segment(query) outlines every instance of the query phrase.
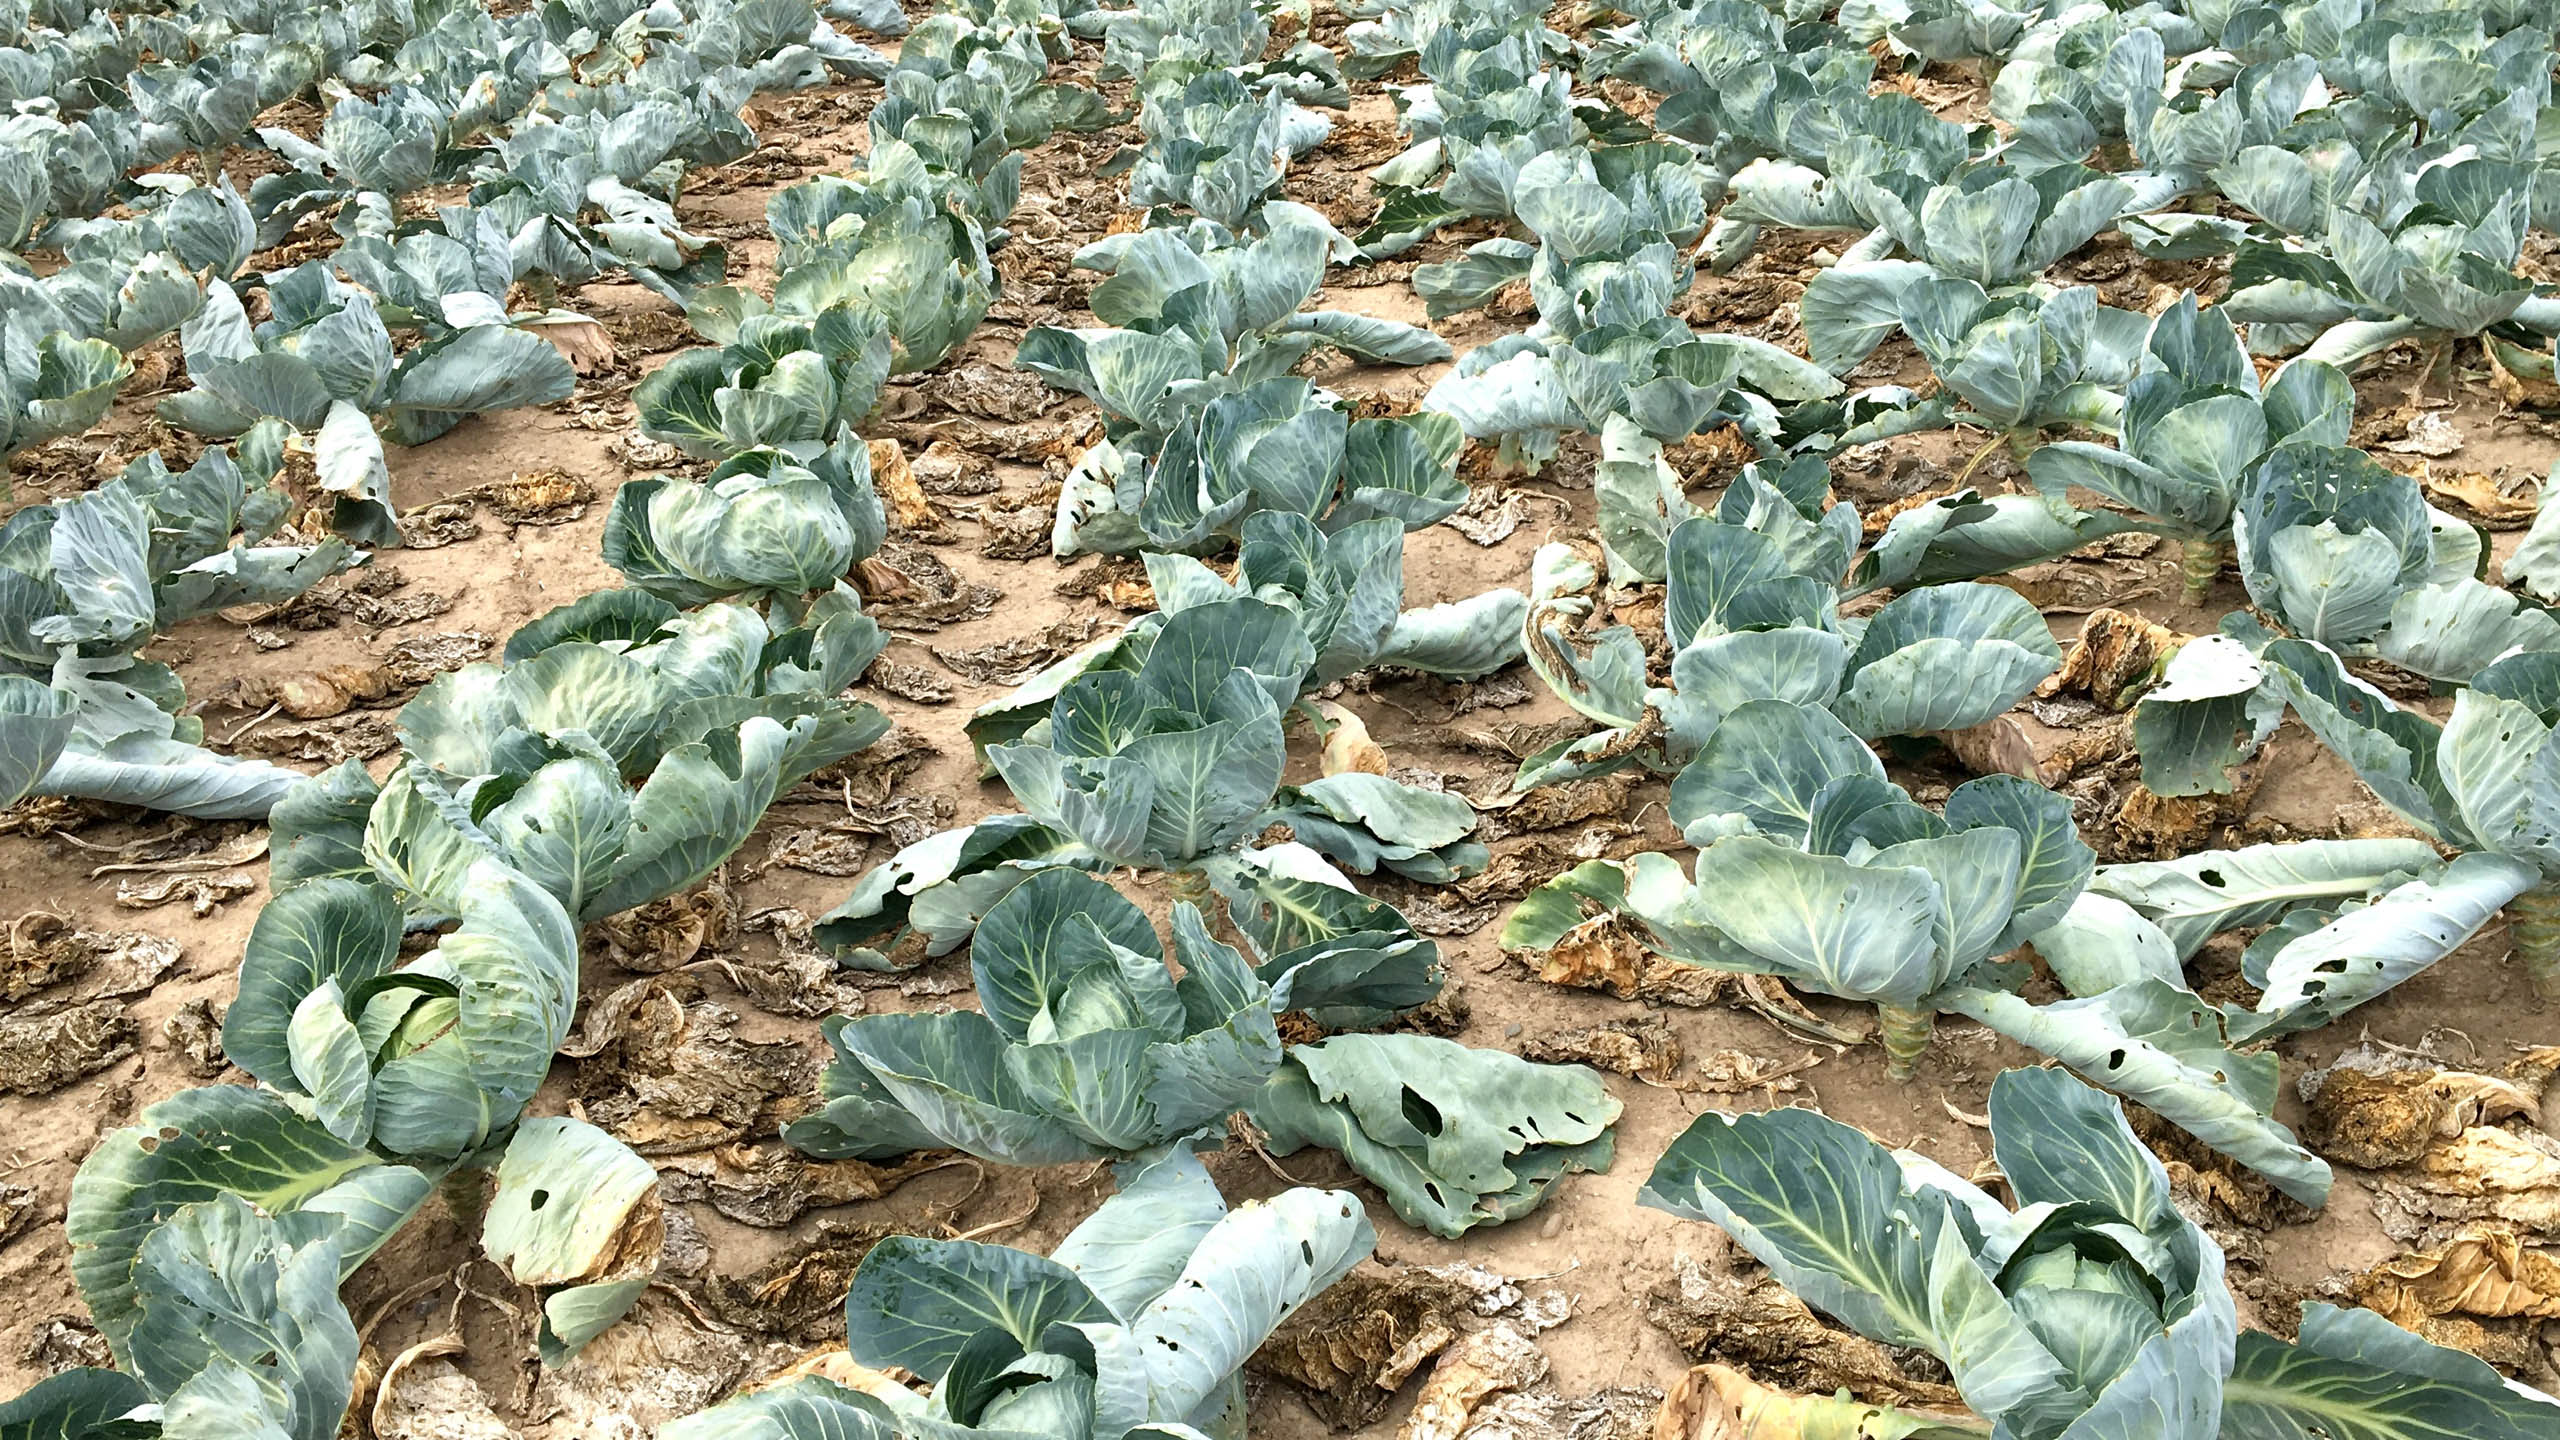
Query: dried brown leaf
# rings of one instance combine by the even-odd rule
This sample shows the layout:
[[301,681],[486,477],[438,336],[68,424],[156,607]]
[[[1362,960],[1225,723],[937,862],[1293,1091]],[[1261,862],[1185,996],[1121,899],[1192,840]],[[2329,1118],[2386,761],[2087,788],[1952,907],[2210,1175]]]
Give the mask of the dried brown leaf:
[[1477,1405],[1497,1393],[1522,1389],[1543,1379],[1550,1368],[1547,1356],[1534,1342],[1508,1323],[1497,1323],[1466,1337],[1455,1347],[1443,1352],[1398,1434],[1399,1440],[1456,1440]]
[[[1905,1434],[1903,1422],[1927,1423],[1937,1418],[1836,1396],[1792,1394],[1763,1385],[1729,1366],[1711,1364],[1691,1368],[1665,1397],[1654,1431],[1654,1440],[1853,1440],[1882,1433]],[[1980,1433],[1978,1422],[1943,1416],[1949,1433]]]

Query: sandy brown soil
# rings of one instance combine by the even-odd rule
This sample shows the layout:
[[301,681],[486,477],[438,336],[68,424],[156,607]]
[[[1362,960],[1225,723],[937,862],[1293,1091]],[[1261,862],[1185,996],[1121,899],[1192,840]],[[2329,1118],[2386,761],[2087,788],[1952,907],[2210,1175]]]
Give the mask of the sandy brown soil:
[[[1032,155],[1002,300],[982,331],[940,374],[896,387],[872,431],[953,462],[931,526],[893,537],[874,607],[898,637],[863,693],[898,722],[881,750],[788,795],[708,891],[677,903],[699,923],[591,930],[585,981],[590,1008],[628,984],[655,984],[670,998],[592,1060],[561,1060],[537,1109],[616,1117],[668,1168],[673,1219],[666,1285],[564,1377],[536,1375],[524,1302],[448,1222],[418,1224],[348,1287],[377,1365],[450,1328],[503,1424],[531,1435],[624,1434],[695,1407],[835,1336],[845,1270],[880,1233],[989,1227],[1009,1243],[1045,1249],[1107,1193],[1108,1177],[1081,1169],[988,1172],[966,1162],[904,1180],[828,1166],[773,1175],[776,1129],[812,1096],[821,1014],[953,1004],[968,987],[964,954],[899,977],[822,976],[793,934],[903,838],[1010,807],[1002,788],[978,779],[961,724],[1010,685],[960,654],[1037,638],[1015,672],[1126,618],[1094,594],[1108,562],[1055,563],[1043,545],[1051,486],[1088,432],[1090,409],[1007,368],[1027,325],[1088,322],[1067,257],[1111,223],[1119,186],[1092,173],[1126,132],[1063,138]],[[1446,894],[1387,880],[1372,887],[1442,933],[1451,977],[1447,1032],[1473,1045],[1521,1050],[1583,1027],[1639,1022],[1683,1056],[1661,1084],[1611,1077],[1625,1110],[1610,1173],[1572,1177],[1542,1212],[1453,1244],[1406,1229],[1373,1202],[1383,1266],[1480,1265],[1570,1301],[1571,1318],[1539,1337],[1560,1395],[1668,1384],[1688,1362],[1656,1303],[1688,1262],[1726,1263],[1721,1235],[1635,1204],[1653,1159],[1705,1110],[1807,1104],[1967,1172],[1989,1159],[1979,1117],[1993,1075],[2032,1056],[1956,1020],[1910,1085],[1888,1082],[1876,1048],[1815,1045],[1742,1007],[1658,1005],[1543,984],[1495,943],[1520,891],[1583,858],[1676,846],[1657,781],[1505,806],[1506,744],[1533,750],[1569,712],[1518,669],[1471,687],[1383,677],[1340,687],[1395,762],[1487,801],[1495,876]],[[605,321],[621,355],[560,406],[481,419],[391,461],[396,501],[436,546],[396,551],[280,615],[200,621],[157,643],[229,748],[313,766],[352,754],[385,768],[403,685],[318,719],[268,712],[283,681],[408,657],[460,664],[545,609],[616,581],[597,553],[611,489],[670,458],[630,429],[630,383],[691,338],[679,316],[635,286],[596,285],[561,300]],[[130,1053],[49,1094],[0,1096],[0,1184],[31,1191],[0,1240],[0,1390],[105,1354],[69,1281],[59,1217],[75,1166],[101,1134],[177,1088],[246,1078],[203,1050],[266,886],[254,831],[38,802],[0,818],[0,924],[19,915],[7,963],[21,965],[51,923],[164,937],[182,948],[174,969],[128,998]],[[2110,758],[2069,777],[2091,841],[2110,860],[2256,840],[2394,831],[2397,823],[2298,727],[2287,726],[2230,805],[2127,806],[2130,764]],[[2342,1168],[2331,1204],[2313,1217],[2185,1146],[2202,1205],[2230,1246],[2245,1319],[2284,1331],[2298,1301],[2399,1251],[2373,1212],[2376,1178]],[[2368,1037],[2491,1068],[2517,1044],[2560,1042],[2560,1018],[2535,1005],[2496,925],[2463,952],[2335,1029],[2284,1043],[2288,1080]],[[730,239],[734,279],[769,275],[760,212],[775,188],[858,155],[868,86],[758,100],[759,154],[692,183],[684,218]],[[1408,605],[1524,583],[1534,547],[1592,524],[1588,450],[1575,445],[1540,478],[1483,480],[1467,519],[1514,526],[1490,545],[1443,524],[1411,537]],[[2227,577],[2204,610],[2182,607],[2168,548],[2124,544],[2020,578],[2067,640],[2092,608],[2114,605],[2194,633],[2246,599]],[[1701,276],[1687,308],[1694,323],[1785,340],[1818,237],[1777,236],[1734,276]],[[2450,415],[2465,444],[2434,473],[2539,478],[2560,452],[2549,427],[2468,382]],[[1377,85],[1362,82],[1347,123],[1289,187],[1355,227],[1394,112]],[[1944,490],[1979,436],[1926,436],[1842,460],[1837,494],[1865,511]],[[104,432],[19,459],[17,501],[70,493],[166,436],[135,394]],[[1420,321],[1409,269],[1478,237],[1459,231],[1396,263],[1336,274],[1321,303]],[[2102,246],[2065,266],[2133,306],[2213,278]],[[580,500],[519,521],[459,496],[533,476],[567,476]],[[1438,372],[1333,366],[1315,377],[1346,396],[1412,405]],[[1286,1383],[1259,1385],[1254,1433],[1280,1440],[1326,1433],[1325,1421]],[[882,1198],[811,1206],[784,1225],[743,1224],[713,1199],[749,1169],[766,1177],[762,1218],[883,1183]],[[1286,1182],[1255,1153],[1235,1145],[1210,1162],[1230,1198],[1272,1193]],[[2043,751],[2107,718],[2064,706],[2021,716],[2020,731]],[[120,895],[178,873],[206,877],[207,900],[131,908]],[[1736,458],[1704,440],[1675,457],[1708,502]],[[1945,752],[1895,752],[1896,776],[1923,789],[1965,776]],[[1439,327],[1461,350],[1527,323],[1521,314],[1473,314]],[[1308,1151],[1281,1163],[1296,1181],[1364,1188],[1336,1157]],[[421,1434],[495,1434],[462,1409],[397,1426]],[[2406,384],[2390,370],[2369,379],[2367,416],[2381,427]],[[1860,379],[1923,374],[1907,347],[1888,347]],[[1357,1433],[1393,1435],[1417,1386],[1393,1399]],[[2527,1342],[2500,1353],[2547,1384],[2549,1356]],[[2235,968],[2237,947],[2209,952],[2198,980]],[[61,988],[0,1009],[0,1021],[41,1009]],[[1161,915],[1160,886],[1141,878],[1132,890]]]

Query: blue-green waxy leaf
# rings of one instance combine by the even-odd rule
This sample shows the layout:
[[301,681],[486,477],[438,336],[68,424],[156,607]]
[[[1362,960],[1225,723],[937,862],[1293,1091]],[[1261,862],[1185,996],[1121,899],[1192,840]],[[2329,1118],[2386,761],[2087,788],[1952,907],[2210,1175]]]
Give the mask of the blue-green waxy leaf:
[[1001,1246],[893,1235],[873,1247],[857,1271],[846,1300],[848,1346],[856,1361],[875,1367],[898,1365],[939,1380],[973,1337],[987,1330],[1000,1330],[1026,1349],[1036,1346],[1053,1323],[1113,1323],[1116,1319],[1108,1307],[1067,1265]]
[[655,1273],[661,1220],[656,1169],[604,1131],[577,1119],[544,1116],[521,1123],[501,1159],[483,1226],[483,1248],[519,1284],[550,1291],[545,1300],[546,1325],[539,1339],[546,1364],[560,1364],[624,1313]]
[[2265,924],[2295,905],[2332,903],[2380,889],[2401,875],[2429,870],[2438,862],[2434,850],[2423,842],[2404,839],[2365,839],[2250,846],[2235,850],[2202,852],[2176,860],[2112,865],[2098,869],[2090,883],[2091,891],[2124,901],[2160,928],[2183,958],[2207,939],[2225,929]]
[[260,913],[242,955],[238,996],[223,1018],[224,1053],[252,1075],[275,1086],[309,1094],[298,1080],[287,1032],[304,998],[332,982],[343,992],[353,992],[397,964],[402,923],[399,905],[386,886],[333,877],[314,880],[274,897]]
[[301,1209],[338,1215],[337,1263],[351,1268],[370,1255],[427,1198],[430,1175],[336,1140],[317,1122],[298,1115],[278,1097],[243,1087],[213,1086],[183,1092],[145,1110],[140,1125],[109,1134],[76,1175],[64,1221],[75,1276],[93,1318],[124,1359],[140,1312],[134,1289],[134,1263],[147,1236],[180,1207],[226,1195],[240,1195],[270,1216]]
[[852,1018],[834,1015],[822,1023],[822,1029],[835,1055],[820,1076],[819,1108],[783,1127],[785,1142],[820,1159],[882,1160],[939,1144],[935,1133],[925,1128],[843,1043],[842,1034]]
[[2072,908],[2095,871],[2096,853],[2080,838],[2069,799],[2021,777],[1993,775],[1966,782],[1951,793],[1944,808],[1945,824],[1959,830],[1997,826],[2019,835],[2020,854],[2016,889],[2008,904],[2009,918],[1993,948],[1995,954],[2034,936]]
[[2277,1079],[2273,1053],[2240,1054],[2233,1050],[2220,1013],[2184,990],[2158,979],[2144,979],[2093,996],[2037,1006],[2009,993],[1964,988],[1946,992],[1940,1003],[2058,1060],[2092,1082],[2146,1106],[2218,1151],[2256,1170],[2289,1195],[2314,1207],[2326,1200],[2330,1169],[2272,1117]]
[[0,676],[0,804],[12,804],[29,793],[53,766],[74,733],[74,704],[70,697],[26,676]]
[[375,1105],[369,1053],[346,1011],[346,997],[333,976],[303,997],[286,1028],[294,1081],[301,1092],[312,1097],[314,1116],[336,1137],[351,1145],[363,1145],[370,1140]]
[[372,870],[362,851],[366,822],[379,789],[360,762],[351,760],[292,785],[270,811],[270,882],[278,894],[313,879],[328,876],[353,879],[369,877]]
[[1037,873],[998,903],[982,920],[971,954],[981,1005],[988,1020],[1011,1038],[1021,1039],[1048,1013],[1074,971],[1092,962],[1094,955],[1082,947],[1094,935],[1130,951],[1153,952],[1159,947],[1155,932],[1141,911],[1112,888],[1078,872],[1061,870]]
[[2037,609],[2014,591],[1996,585],[1943,585],[1900,594],[1870,618],[1849,661],[1843,692],[1832,708],[1852,730],[1865,738],[1970,728],[2006,711],[2060,665],[2060,650]]
[[2281,719],[2283,699],[2269,689],[2265,668],[2244,644],[2224,635],[2199,636],[2180,647],[2164,669],[2160,683],[2143,694],[2134,711],[2134,739],[2142,760],[2144,784],[2158,794],[2176,796],[2229,793],[2233,783],[2229,769],[2256,751]]
[[1298,1188],[1226,1215],[1207,1232],[1171,1284],[1130,1321],[1137,1349],[1146,1364],[1149,1416],[1168,1420],[1198,1414],[1278,1326],[1308,1300],[1338,1280],[1374,1248],[1375,1237],[1362,1204],[1348,1192]]
[[[457,986],[454,1000],[429,1002],[403,1022],[394,1055],[376,1070],[376,1141],[394,1153],[455,1159],[512,1124],[545,1076],[570,1024],[577,1000],[579,950],[576,929],[556,899],[522,874],[485,859],[467,871],[461,926],[438,946],[435,958]],[[424,1012],[429,1006],[451,1005],[449,1023],[433,1025]]]
[[1715,1222],[1806,1302],[1883,1343],[1923,1347],[1947,1359],[1968,1404],[1997,1416],[2065,1389],[2062,1367],[2021,1323],[1967,1251],[1958,1212],[1945,1191],[1911,1184],[1894,1156],[1854,1130],[1809,1110],[1784,1108],[1762,1114],[1702,1116],[1672,1144],[1643,1188],[1641,1203],[1685,1217]]
[[843,1027],[839,1040],[928,1135],[964,1151],[1013,1164],[1053,1164],[1093,1158],[1102,1151],[1048,1106],[1063,1104],[1067,1096],[1035,1094],[1007,1058],[1016,1044],[978,1012],[962,1011],[936,1015],[906,1014],[861,1017]]
[[123,1428],[117,1423],[134,1410],[153,1400],[138,1380],[117,1370],[80,1366],[46,1378],[5,1402],[0,1402],[0,1440],[103,1440]]
[[2325,1025],[2447,956],[2487,925],[2508,902],[2541,879],[2539,869],[2508,856],[2476,852],[2459,856],[2438,873],[2395,885],[2371,904],[2349,910],[2319,928],[2286,942],[2266,963],[2264,994],[2256,1011],[2274,1027],[2287,1031]]
[[[2280,640],[2268,645],[2262,657],[2294,711],[2331,751],[2349,763],[2361,780],[2398,813],[2450,844],[2470,847],[2474,840],[2440,766],[2441,727],[2425,717],[2397,707],[2372,686],[2349,674],[2337,656],[2320,646],[2297,640]],[[2485,747],[2475,758],[2494,766],[2503,747]]]
[[2238,1336],[2237,1362],[2225,1393],[2224,1434],[2236,1440],[2417,1440],[2449,1435],[2491,1440],[2524,1440],[2549,1434],[2560,1421],[2560,1404],[2512,1383],[2475,1357],[2424,1341],[2369,1310],[2305,1303],[2299,1341],[2293,1345],[2256,1331]]
[[270,1217],[234,1193],[183,1206],[145,1238],[134,1266],[134,1292],[139,1311],[129,1344],[131,1367],[173,1412],[167,1423],[187,1434],[211,1416],[188,1411],[253,1401],[260,1423],[295,1440],[325,1440],[335,1435],[350,1398],[358,1348],[355,1326],[337,1293],[341,1268],[337,1218],[310,1211]]
[[1173,1284],[1190,1256],[1226,1212],[1225,1201],[1189,1146],[1177,1144],[1116,1166],[1119,1190],[1055,1247],[1050,1258],[1074,1272],[1116,1316],[1129,1321]]
[[2149,978],[2183,989],[2186,983],[2181,956],[2161,929],[2120,899],[2085,891],[2055,921],[2025,938],[2070,994],[2084,998]]
[[880,1401],[817,1376],[807,1376],[741,1395],[699,1412],[670,1421],[659,1432],[670,1440],[895,1440],[899,1433],[897,1420]]
[[1826,710],[1764,699],[1744,704],[1725,716],[1699,754],[1673,782],[1669,806],[1674,821],[1685,828],[1736,815],[1752,829],[1786,840],[1801,840],[1808,830],[1813,800],[1826,785],[1844,776],[1883,776],[1882,763],[1863,741]]
[[1581,1067],[1534,1065],[1502,1052],[1472,1049],[1429,1037],[1348,1035],[1292,1048],[1278,1073],[1247,1107],[1277,1155],[1312,1144],[1335,1149],[1382,1189],[1405,1221],[1452,1239],[1477,1224],[1499,1223],[1532,1209],[1563,1168],[1605,1169],[1612,1153],[1609,1128],[1622,1109],[1593,1072]]
[[2006,1071],[1995,1079],[1990,1099],[1994,1149],[2020,1206],[2093,1202],[2145,1230],[2174,1216],[2168,1176],[2160,1161],[2136,1139],[2117,1102],[2053,1069],[2031,1068]]
[[[1720,838],[1700,852],[1694,901],[1713,928],[1793,982],[1834,996],[1914,1008],[1955,973],[1942,947],[1948,908],[1940,886],[1926,869],[1880,857],[1872,866],[1810,854],[1753,834]],[[2008,879],[2014,884],[2014,841]]]

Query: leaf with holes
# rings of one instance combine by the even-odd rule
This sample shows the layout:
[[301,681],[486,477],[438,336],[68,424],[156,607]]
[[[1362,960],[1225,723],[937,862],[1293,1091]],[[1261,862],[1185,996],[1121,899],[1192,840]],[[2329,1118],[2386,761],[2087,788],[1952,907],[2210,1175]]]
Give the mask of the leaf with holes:
[[1605,1170],[1612,1156],[1612,1127],[1622,1108],[1595,1073],[1583,1067],[1533,1064],[1508,1054],[1410,1034],[1341,1036],[1293,1048],[1267,1087],[1252,1099],[1247,1110],[1277,1156],[1314,1144],[1334,1149],[1387,1193],[1390,1203],[1407,1223],[1453,1238],[1480,1224],[1498,1223],[1532,1210],[1566,1169]]

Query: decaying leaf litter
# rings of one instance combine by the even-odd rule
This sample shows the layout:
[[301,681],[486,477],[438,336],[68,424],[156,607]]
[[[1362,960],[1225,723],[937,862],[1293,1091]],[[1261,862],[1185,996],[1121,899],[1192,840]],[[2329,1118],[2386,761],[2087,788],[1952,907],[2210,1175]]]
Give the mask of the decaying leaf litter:
[[[887,1235],[979,1233],[1044,1252],[1111,1189],[1099,1167],[809,1160],[775,1138],[808,1107],[826,1051],[813,1016],[930,1010],[966,997],[960,955],[896,976],[838,972],[808,934],[855,874],[934,831],[1013,808],[1002,786],[979,782],[963,719],[1154,600],[1134,566],[1046,559],[1045,508],[1093,428],[1091,408],[1007,368],[1022,328],[1075,321],[1089,278],[1064,260],[1123,214],[1095,165],[1131,132],[1106,131],[1034,151],[992,319],[940,373],[890,387],[875,451],[893,537],[855,581],[892,639],[863,692],[897,723],[889,740],[781,798],[749,844],[700,888],[592,926],[580,965],[588,1006],[534,1109],[602,1124],[659,1168],[661,1277],[625,1322],[565,1371],[531,1367],[531,1300],[450,1223],[406,1231],[351,1287],[377,1434],[561,1432],[671,1421],[840,1337],[841,1294],[862,1254]],[[1955,1393],[1929,1358],[1874,1345],[1809,1313],[1713,1232],[1635,1205],[1645,1168],[1701,1110],[1807,1104],[1966,1173],[1989,1161],[1985,1093],[1994,1073],[2035,1056],[1979,1027],[1948,1021],[1913,1087],[1887,1081],[1858,1007],[1677,969],[1605,926],[1574,951],[1505,956],[1495,936],[1514,901],[1575,864],[1679,846],[1659,781],[1615,776],[1511,796],[1517,764],[1586,726],[1516,670],[1473,683],[1357,675],[1326,694],[1361,721],[1393,776],[1474,801],[1493,857],[1482,876],[1442,887],[1381,875],[1363,882],[1442,940],[1452,983],[1416,1024],[1488,1049],[1601,1067],[1623,1107],[1613,1167],[1564,1179],[1534,1218],[1441,1241],[1381,1218],[1379,1253],[1257,1360],[1257,1434],[1650,1434],[1660,1389],[1696,1415],[1759,1384],[1942,1410]],[[2560,1309],[2541,1240],[2560,1230],[2560,1166],[2541,1122],[2547,1032],[2497,929],[2340,1026],[2287,1038],[2285,1120],[2343,1169],[2316,1216],[2173,1131],[2159,1138],[2182,1198],[2230,1253],[2243,1319],[2282,1332],[2303,1298],[2363,1304],[2534,1381],[2552,1378],[2539,1324]],[[558,406],[491,415],[389,462],[410,548],[285,605],[186,623],[153,647],[203,698],[207,733],[236,752],[313,765],[388,754],[392,709],[552,605],[617,582],[596,560],[602,501],[625,479],[686,464],[629,433],[628,379],[692,337],[638,287],[589,284],[578,299],[614,339],[614,357]],[[1,1261],[28,1297],[0,1338],[0,1358],[28,1380],[67,1362],[95,1363],[56,1227],[71,1169],[104,1131],[207,1073],[209,1028],[262,895],[254,832],[70,802],[30,801],[8,817],[11,1009],[0,1046],[14,1154]],[[1894,749],[1893,779],[1935,801],[1980,769],[2023,770],[2063,791],[2102,861],[2166,858],[2216,844],[2412,834],[2297,726],[2277,732],[2228,797],[2168,800],[2138,788],[2123,702],[2158,656],[2146,626],[2193,635],[2248,598],[2227,575],[2200,606],[2182,601],[2175,546],[2135,535],[2004,578],[2070,639],[2059,685],[1946,747]],[[2516,477],[2541,474],[2556,449],[2545,423],[2468,384],[2449,405],[2412,409],[2397,354],[2360,383],[2371,447],[2427,465],[2427,489],[2514,544]],[[1595,521],[1588,444],[1573,438],[1540,476],[1481,475],[1460,513],[1407,541],[1407,602],[1418,606],[1523,583],[1540,541],[1579,539]],[[868,86],[760,100],[757,155],[689,185],[683,217],[732,245],[732,280],[770,281],[762,204],[782,185],[860,154]],[[1775,239],[1733,275],[1700,274],[1686,304],[1699,324],[1782,339],[1810,263]],[[1356,228],[1391,106],[1365,79],[1336,135],[1291,169],[1287,193]],[[1859,449],[1834,464],[1836,492],[1875,514],[1944,492],[1974,447],[1930,434]],[[1266,1160],[1233,1146],[1207,1163],[1230,1198],[1358,1181],[1327,1151]],[[2112,237],[2067,263],[2122,305],[2204,281],[2186,264],[2139,259]],[[1420,321],[1401,261],[1330,275],[1320,305]],[[1359,405],[1409,411],[1440,370],[1331,364],[1315,376]],[[1749,452],[1701,438],[1670,458],[1707,504]],[[2217,938],[2191,964],[2200,989],[2245,996],[2238,944]],[[173,437],[130,402],[107,422],[112,462]],[[1662,645],[1660,592],[1608,592],[1602,613]],[[1462,354],[1527,318],[1501,306],[1437,326]],[[1956,105],[1978,93],[1962,69],[1906,66],[1904,84]],[[1172,897],[1144,882],[1124,889],[1161,926]],[[75,489],[22,461],[21,497]],[[1297,740],[1290,778],[1319,774],[1317,746]],[[1889,345],[1878,364],[1918,381],[1926,368]],[[2023,482],[2003,455],[1967,478]],[[2421,680],[2391,693],[2440,714]],[[1443,236],[1412,253],[1443,261],[1461,248]]]

